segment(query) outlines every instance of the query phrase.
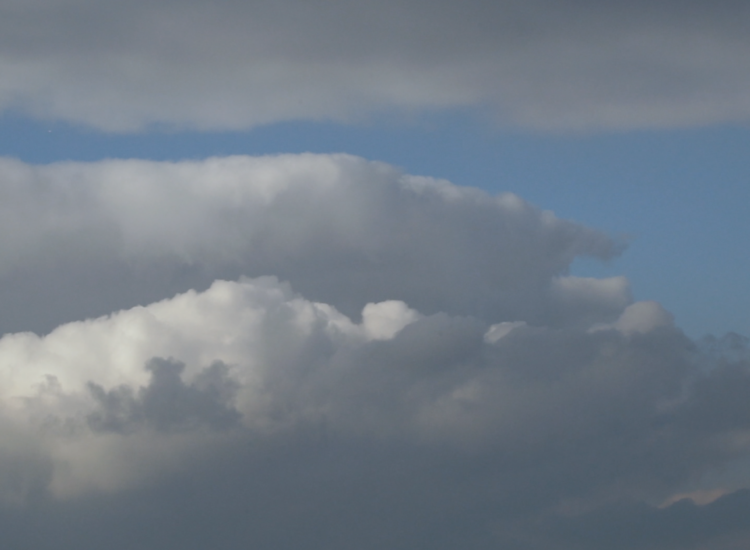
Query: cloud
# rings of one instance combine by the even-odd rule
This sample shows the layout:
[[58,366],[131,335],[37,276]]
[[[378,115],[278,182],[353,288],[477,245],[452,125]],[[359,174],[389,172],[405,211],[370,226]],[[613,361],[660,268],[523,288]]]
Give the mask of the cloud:
[[262,158],[233,157],[194,162],[105,161],[89,164],[66,163],[35,167],[7,159],[0,163],[0,330],[46,332],[64,322],[102,315],[115,310],[145,304],[194,288],[205,289],[215,280],[274,275],[290,282],[307,298],[331,304],[349,316],[359,316],[365,304],[399,299],[423,313],[472,315],[495,322],[523,320],[550,324],[611,322],[630,300],[626,280],[594,281],[563,276],[575,256],[613,257],[623,246],[600,232],[555,217],[510,194],[493,197],[477,189],[461,188],[444,181],[407,175],[390,166],[344,155],[290,155]]
[[218,361],[198,374],[192,384],[186,386],[180,376],[185,367],[183,363],[154,357],[146,365],[146,370],[152,372],[150,384],[136,392],[130,386],[122,385],[108,391],[91,381],[87,384],[92,397],[98,402],[99,408],[87,416],[88,427],[95,431],[110,431],[124,433],[135,430],[144,422],[161,431],[188,427],[195,424],[204,424],[216,429],[231,427],[238,422],[241,414],[228,403],[237,391],[237,385],[227,377],[228,366]]
[[131,131],[160,125],[206,129],[239,129],[286,120],[361,120],[364,113],[489,106],[502,121],[542,130],[666,127],[748,120],[750,110],[746,97],[748,66],[747,5],[737,1],[675,3],[669,0],[621,5],[572,0],[566,2],[505,0],[500,2],[441,0],[437,3],[422,0],[338,3],[294,0],[249,2],[159,2],[104,3],[76,0],[23,2],[4,0],[0,28],[0,107],[40,117],[65,120],[111,131]]
[[575,548],[590,549],[606,547],[616,549],[646,548],[703,549],[731,550],[746,545],[748,540],[748,505],[750,501],[750,491],[745,489],[719,498],[701,507],[688,500],[679,501],[664,509],[659,509],[633,502],[621,503],[573,520],[556,518],[541,530],[549,527],[548,535],[565,544],[575,544]]
[[248,548],[517,548],[539,550],[611,547],[665,550],[693,540],[695,548],[743,546],[748,540],[743,521],[750,462],[750,355],[747,340],[736,335],[693,342],[681,332],[668,312],[655,302],[633,302],[626,278],[574,278],[566,272],[576,256],[611,257],[623,248],[611,237],[540,210],[513,195],[493,196],[345,155],[301,155],[256,158],[238,157],[191,162],[110,161],[31,166],[6,158],[0,165],[0,317],[6,330],[0,341],[0,526],[9,545],[40,548]]
[[[621,548],[671,548],[662,538],[686,511],[680,502],[662,510],[655,507],[713,470],[747,460],[749,423],[746,417],[748,362],[730,361],[705,373],[693,358],[695,346],[671,325],[599,329],[535,327],[520,323],[497,339],[498,326],[467,316],[420,315],[399,302],[368,304],[359,324],[325,304],[308,301],[285,284],[270,278],[217,281],[206,292],[191,291],[157,303],[59,327],[49,335],[9,334],[0,339],[1,425],[17,439],[4,438],[0,453],[14,452],[17,459],[0,462],[0,479],[14,480],[15,485],[0,485],[3,522],[20,508],[33,515],[44,510],[59,518],[63,507],[85,510],[92,505],[105,524],[124,511],[144,522],[140,506],[176,507],[180,515],[207,514],[207,529],[184,546],[195,549],[213,539],[230,548],[251,544],[345,548],[361,544],[378,547],[374,541],[405,548],[414,542],[448,548],[463,544],[478,548],[524,540],[529,548],[595,547],[610,529],[626,532],[632,514],[648,516],[649,529],[618,539]],[[734,499],[735,486],[716,502],[688,510],[687,526],[706,515],[704,541],[734,534],[743,523],[719,523],[712,509]],[[228,524],[221,514],[244,518],[256,527],[219,536],[210,532]],[[176,533],[176,526],[162,525],[144,539],[144,548],[158,548],[160,537]],[[201,498],[189,505],[178,496],[184,490],[197,491]],[[286,532],[300,520],[297,534]],[[617,502],[633,502],[622,510]]]

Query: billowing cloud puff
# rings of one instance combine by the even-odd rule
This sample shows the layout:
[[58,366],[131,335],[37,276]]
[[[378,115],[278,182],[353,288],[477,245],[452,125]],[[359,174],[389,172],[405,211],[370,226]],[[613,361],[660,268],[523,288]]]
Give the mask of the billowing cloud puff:
[[144,549],[179,548],[448,549],[733,548],[748,542],[747,484],[750,477],[750,353],[747,340],[736,335],[694,343],[676,327],[670,314],[655,302],[632,302],[626,278],[573,278],[566,271],[576,256],[611,257],[622,247],[603,233],[555,217],[512,195],[493,196],[348,156],[303,155],[171,163],[116,161],[34,167],[12,160],[0,161],[0,349],[0,529],[11,547]]
[[542,129],[662,127],[744,120],[749,117],[747,5],[734,0],[677,2],[670,0],[602,5],[581,0],[531,2],[524,0],[403,0],[330,2],[318,0],[183,2],[95,2],[87,0],[3,1],[0,5],[0,108],[47,118],[61,119],[109,130],[125,131],[160,125],[215,129],[237,129],[291,119],[350,120],[381,111],[490,105],[504,120]]
[[[456,523],[451,544],[504,544],[509,536],[535,540],[525,523],[542,521],[538,536],[579,540],[581,527],[603,515],[607,521],[630,521],[633,514],[645,516],[658,532],[661,517],[701,517],[700,509],[675,502],[661,512],[657,506],[715,468],[747,461],[750,424],[746,397],[750,379],[747,361],[703,372],[692,358],[694,345],[670,324],[632,327],[628,320],[653,306],[648,303],[631,305],[610,329],[532,327],[524,323],[488,324],[471,316],[421,315],[396,301],[368,304],[358,324],[327,305],[308,301],[272,277],[216,282],[205,292],[194,291],[101,318],[67,324],[42,337],[29,333],[9,334],[0,339],[1,412],[0,481],[0,497],[9,510],[96,502],[120,496],[126,508],[152,496],[165,505],[174,498],[172,483],[185,475],[245,489],[230,491],[238,512],[265,509],[246,521],[284,525],[324,502],[334,517],[314,515],[322,540],[311,547],[347,548],[368,539],[380,523],[397,525],[404,501],[422,507],[403,535],[386,532],[384,539],[400,545],[414,537],[441,539],[426,527],[446,514]],[[375,497],[382,508],[377,523],[362,517],[363,532],[351,532],[335,518],[356,519]],[[227,542],[231,547],[285,539],[265,526]],[[273,503],[276,490],[292,501],[291,510]],[[635,503],[615,514],[615,503],[623,499]],[[212,487],[207,501],[230,496]],[[302,545],[310,527],[302,527],[294,543]],[[569,548],[549,541],[534,548]],[[201,502],[190,513],[209,513]],[[711,539],[711,514],[703,538]],[[283,483],[291,475],[300,485]]]

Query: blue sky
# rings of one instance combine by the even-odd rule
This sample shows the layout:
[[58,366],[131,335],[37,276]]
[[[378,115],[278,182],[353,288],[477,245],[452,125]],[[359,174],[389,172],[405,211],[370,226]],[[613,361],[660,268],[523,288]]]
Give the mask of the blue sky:
[[733,550],[750,547],[750,260],[745,245],[750,228],[750,4],[741,1],[441,0],[0,0],[0,529],[6,547],[45,550],[266,550],[675,550]]

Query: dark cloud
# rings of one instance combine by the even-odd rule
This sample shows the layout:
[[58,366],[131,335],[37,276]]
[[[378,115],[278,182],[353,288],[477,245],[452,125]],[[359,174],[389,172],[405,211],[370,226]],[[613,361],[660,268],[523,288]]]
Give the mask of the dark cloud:
[[660,127],[747,120],[750,110],[746,97],[748,66],[748,7],[737,0],[710,2],[660,0],[655,2],[525,1],[387,0],[374,5],[363,0],[344,2],[284,0],[245,2],[135,2],[41,1],[25,3],[5,0],[0,7],[0,67],[5,77],[0,88],[0,106],[41,116],[83,123],[110,130],[133,130],[156,124],[231,130],[289,119],[355,119],[384,110],[427,109],[490,104],[502,120],[543,129]]
[[130,386],[122,385],[108,391],[93,382],[89,382],[88,387],[92,396],[99,404],[100,409],[87,415],[88,425],[95,431],[111,431],[119,433],[127,433],[146,425],[162,431],[206,426],[216,429],[224,429],[237,426],[242,415],[230,404],[238,389],[238,384],[228,377],[229,368],[221,362],[216,362],[196,375],[192,384],[186,385],[180,376],[185,367],[183,363],[168,359],[152,358],[145,367],[151,374],[151,380],[148,386],[140,388],[137,392]]
[[563,517],[545,518],[538,530],[550,548],[575,548],[583,550],[605,548],[616,550],[645,549],[710,549],[723,550],[738,549],[746,545],[750,534],[750,490],[744,489],[719,498],[705,506],[698,506],[689,499],[681,500],[663,509],[636,502],[622,502],[576,517]]
[[[44,427],[36,447],[25,449],[30,463],[50,465],[27,479],[0,514],[0,522],[10,522],[8,539],[43,548],[61,544],[88,548],[127,528],[123,516],[137,528],[119,536],[111,548],[158,548],[168,540],[185,548],[266,546],[276,548],[519,548],[557,550],[598,547],[672,549],[687,541],[701,549],[744,540],[742,475],[719,487],[719,500],[698,506],[684,502],[685,497],[704,502],[706,491],[693,491],[690,485],[725,467],[742,469],[748,458],[748,425],[743,415],[748,367],[736,338],[713,342],[709,355],[667,322],[656,327],[647,315],[639,328],[634,317],[653,310],[635,303],[611,326],[594,329],[538,327],[517,323],[501,331],[476,318],[444,315],[419,316],[392,303],[372,305],[358,326],[323,304],[311,304],[272,279],[216,284],[204,294],[192,293],[102,319],[64,326],[43,339],[26,342],[30,355],[20,356],[16,341],[7,336],[0,343],[0,361],[27,365],[15,375],[31,381],[53,349],[60,380],[39,389],[8,422],[28,422],[27,434]],[[146,383],[111,383],[116,379],[137,380],[143,369],[127,372],[138,356],[152,357],[156,349],[183,360],[150,359]],[[91,353],[96,348],[107,358],[115,348],[133,357],[127,363],[105,362]],[[29,535],[20,525],[45,518],[46,535]],[[223,357],[205,369],[196,367],[208,353]],[[8,479],[22,480],[12,463],[6,463]],[[6,377],[19,392],[27,386]]]

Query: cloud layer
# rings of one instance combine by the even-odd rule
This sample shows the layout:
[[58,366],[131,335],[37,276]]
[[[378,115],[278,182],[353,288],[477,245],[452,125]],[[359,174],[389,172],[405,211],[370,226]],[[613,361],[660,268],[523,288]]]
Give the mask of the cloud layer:
[[749,50],[746,3],[733,0],[679,3],[669,0],[600,4],[583,0],[553,1],[421,0],[335,3],[326,1],[275,0],[248,3],[226,0],[206,5],[200,2],[94,2],[82,0],[2,1],[0,23],[0,107],[43,117],[81,123],[105,130],[130,131],[156,125],[211,129],[238,129],[286,120],[357,120],[370,113],[488,105],[501,120],[539,129],[590,129],[680,126],[746,120],[750,114],[747,96]]
[[32,167],[10,159],[0,161],[0,282],[0,328],[3,332],[23,330],[48,331],[61,323],[152,302],[192,288],[205,289],[216,279],[274,275],[292,283],[305,297],[330,304],[356,318],[366,303],[400,299],[425,313],[471,314],[493,322],[521,320],[546,324],[608,322],[629,302],[627,282],[621,277],[603,281],[562,277],[573,259],[580,254],[609,259],[623,247],[602,233],[555,217],[510,194],[493,197],[477,189],[459,188],[447,182],[406,175],[392,167],[344,155],[292,155],[260,158],[236,157],[170,164],[134,160]]
[[42,548],[327,548],[509,548],[543,550],[599,549],[740,548],[748,542],[747,486],[750,463],[750,351],[746,340],[736,335],[694,343],[685,337],[659,303],[631,301],[626,278],[596,279],[569,277],[565,271],[576,256],[612,257],[622,247],[606,235],[539,210],[513,195],[492,196],[352,157],[304,155],[172,163],[117,161],[32,167],[10,159],[1,162],[0,312],[5,334],[0,340],[0,526],[9,545]]

